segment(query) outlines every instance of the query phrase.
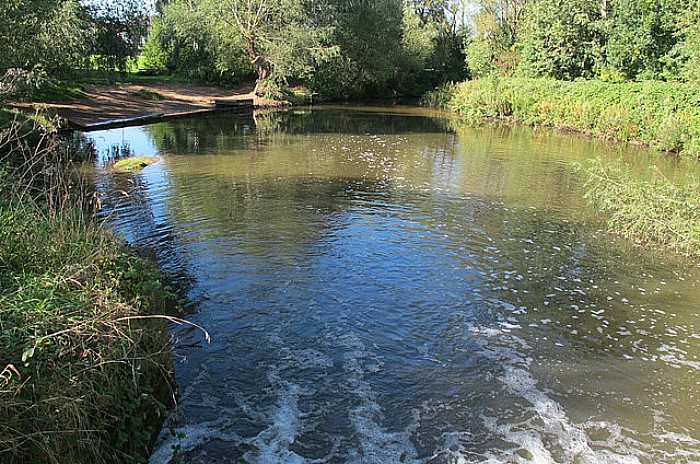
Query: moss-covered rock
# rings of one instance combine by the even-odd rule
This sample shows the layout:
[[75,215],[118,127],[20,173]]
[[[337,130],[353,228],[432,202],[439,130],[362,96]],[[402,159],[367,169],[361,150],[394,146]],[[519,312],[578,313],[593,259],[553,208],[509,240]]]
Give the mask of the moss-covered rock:
[[113,171],[122,173],[139,171],[146,167],[155,163],[161,160],[157,157],[141,156],[137,156],[124,159],[116,162],[113,166]]

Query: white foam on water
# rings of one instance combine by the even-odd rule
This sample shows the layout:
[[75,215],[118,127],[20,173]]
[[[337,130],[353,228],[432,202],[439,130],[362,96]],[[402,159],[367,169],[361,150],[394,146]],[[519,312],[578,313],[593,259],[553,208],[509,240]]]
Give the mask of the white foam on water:
[[301,414],[298,407],[299,389],[297,385],[285,383],[284,389],[278,392],[278,400],[270,415],[269,426],[252,439],[242,440],[247,444],[251,445],[256,449],[243,454],[244,461],[251,464],[278,463],[300,464],[308,461],[288,448],[294,443],[301,426],[300,418]]
[[419,425],[419,416],[417,411],[412,411],[412,420],[407,427],[399,431],[390,431],[380,424],[383,417],[383,411],[381,406],[377,401],[377,396],[367,378],[368,374],[379,371],[381,366],[380,362],[371,358],[371,354],[365,348],[364,344],[354,334],[347,334],[341,339],[347,349],[344,359],[344,367],[350,392],[358,398],[359,404],[349,410],[349,416],[359,442],[359,447],[350,450],[347,463],[354,464],[364,464],[368,463],[381,464],[419,463],[417,451],[411,440],[411,436],[417,429]]
[[176,456],[194,450],[198,447],[213,440],[219,440],[232,443],[238,443],[241,439],[237,434],[223,432],[230,424],[230,420],[225,418],[215,421],[198,423],[193,425],[188,425],[177,427],[171,431],[162,433],[156,446],[149,459],[149,464],[164,464],[172,462]]
[[[242,456],[247,464],[273,464],[277,463],[296,464],[324,462],[324,460],[313,460],[307,459],[290,449],[296,441],[299,435],[314,428],[314,424],[308,422],[299,407],[299,398],[313,396],[316,392],[314,388],[302,387],[288,380],[286,373],[290,371],[297,372],[304,370],[319,369],[323,370],[333,366],[332,360],[325,354],[318,350],[309,348],[295,350],[283,345],[279,350],[281,357],[278,365],[271,365],[267,376],[270,386],[269,390],[276,395],[275,405],[264,411],[259,411],[239,400],[239,406],[258,423],[267,424],[266,428],[254,437],[241,440],[241,443],[253,448]],[[274,334],[270,338],[272,342],[283,340]]]
[[[297,350],[283,345],[284,341],[277,331],[273,331],[266,336],[269,346],[278,346],[279,357],[277,363],[267,366],[268,387],[249,397],[239,391],[227,391],[226,396],[235,400],[235,406],[228,408],[219,408],[219,398],[200,393],[204,386],[211,385],[215,381],[210,374],[208,364],[201,363],[198,373],[181,393],[180,402],[183,410],[191,407],[209,409],[218,419],[207,422],[203,421],[195,424],[179,424],[170,431],[162,431],[158,444],[150,460],[150,464],[164,464],[172,462],[178,455],[203,462],[208,462],[206,445],[215,440],[231,443],[231,450],[249,449],[242,456],[242,461],[251,464],[285,463],[294,464],[325,462],[321,460],[308,460],[291,449],[299,434],[313,429],[313,425],[304,423],[305,416],[299,407],[299,398],[312,395],[316,392],[307,385],[301,386],[290,380],[287,373],[305,370],[322,370],[332,367],[332,360],[325,354],[315,349],[307,348]],[[229,431],[236,429],[236,421],[242,418],[264,428],[254,436],[246,437]],[[173,420],[179,422],[187,422],[181,411]],[[230,459],[236,459],[233,453]]]
[[[501,365],[502,373],[496,377],[503,386],[503,393],[525,399],[526,418],[515,422],[508,422],[484,415],[480,417],[493,438],[512,445],[496,449],[491,449],[477,454],[469,450],[469,434],[446,437],[441,456],[456,464],[477,463],[524,463],[539,464],[562,463],[593,464],[641,464],[640,458],[645,452],[623,443],[618,426],[602,422],[578,424],[572,423],[563,407],[538,386],[538,381],[534,378],[529,369],[533,359],[521,354],[528,352],[528,343],[510,332],[491,328],[469,327],[480,347],[480,355]],[[603,444],[590,439],[587,432],[589,427],[606,429],[607,440]]]

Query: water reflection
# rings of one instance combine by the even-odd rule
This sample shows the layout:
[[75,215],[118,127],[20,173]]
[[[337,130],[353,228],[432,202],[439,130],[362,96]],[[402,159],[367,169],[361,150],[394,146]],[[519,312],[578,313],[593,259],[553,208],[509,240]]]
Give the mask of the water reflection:
[[[672,462],[697,460],[700,455],[698,408],[698,271],[689,260],[634,247],[601,232],[598,218],[581,202],[581,180],[572,164],[596,155],[611,160],[620,156],[619,147],[593,140],[521,128],[461,128],[452,132],[443,120],[412,113],[392,114],[386,109],[325,109],[262,115],[251,121],[214,117],[122,130],[118,143],[140,154],[157,154],[163,161],[127,178],[102,170],[98,175],[110,224],[134,245],[151,247],[165,269],[185,280],[186,298],[198,304],[188,318],[210,330],[212,345],[191,349],[200,339],[198,333],[181,333],[176,372],[181,391],[173,436],[166,430],[151,462],[167,462],[176,454],[185,462],[411,462],[434,463],[493,462]],[[685,175],[676,163],[656,161],[668,175]],[[113,133],[97,134],[96,142],[116,139]]]

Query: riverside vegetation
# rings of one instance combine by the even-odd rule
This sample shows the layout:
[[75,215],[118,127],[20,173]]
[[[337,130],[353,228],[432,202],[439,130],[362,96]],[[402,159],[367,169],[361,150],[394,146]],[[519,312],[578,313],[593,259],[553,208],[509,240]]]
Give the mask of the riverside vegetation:
[[[653,81],[618,83],[608,83],[600,81],[565,81],[549,79],[515,78],[491,76],[444,87],[426,98],[426,103],[450,109],[460,122],[472,123],[488,118],[499,118],[521,123],[572,129],[594,136],[618,140],[639,142],[692,159],[700,157],[700,87],[693,83],[676,83]],[[678,185],[656,171],[649,180],[638,180],[622,162],[609,166],[594,160],[581,168],[587,178],[587,200],[605,216],[610,230],[639,243],[661,245],[695,257],[700,256],[700,178]]]
[[113,463],[145,462],[172,393],[170,387],[171,365],[170,340],[164,318],[150,315],[162,312],[168,293],[152,264],[127,252],[109,232],[100,227],[89,206],[94,197],[70,175],[70,161],[91,155],[69,148],[54,134],[22,117],[3,112],[5,120],[0,133],[0,461],[10,463]]
[[450,89],[450,95],[441,98],[458,116],[468,119],[487,117],[508,118],[527,124],[571,128],[590,135],[621,140],[643,142],[657,149],[675,152],[694,157],[700,156],[700,86],[694,83],[650,81],[617,83],[608,83],[598,80],[566,81],[550,79],[514,78],[492,76],[462,83]]

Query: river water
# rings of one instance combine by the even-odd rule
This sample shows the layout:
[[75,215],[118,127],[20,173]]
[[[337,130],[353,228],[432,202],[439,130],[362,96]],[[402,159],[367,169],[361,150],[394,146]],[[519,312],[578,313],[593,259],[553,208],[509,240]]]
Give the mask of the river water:
[[[183,316],[206,329],[212,338],[208,345],[198,329],[173,327],[178,405],[155,450],[150,462],[217,463],[657,463],[700,462],[700,270],[695,261],[659,250],[636,247],[603,231],[601,218],[582,201],[583,176],[574,166],[596,156],[607,162],[625,158],[644,176],[653,163],[669,177],[698,176],[698,171],[659,154],[551,131],[499,126],[450,128],[444,119],[415,108],[320,108],[238,118],[221,115],[88,134],[100,154],[96,176],[107,223],[133,245],[148,248],[176,284],[186,303]],[[159,156],[162,161],[134,175],[116,175],[103,168],[111,157],[130,153]]]

